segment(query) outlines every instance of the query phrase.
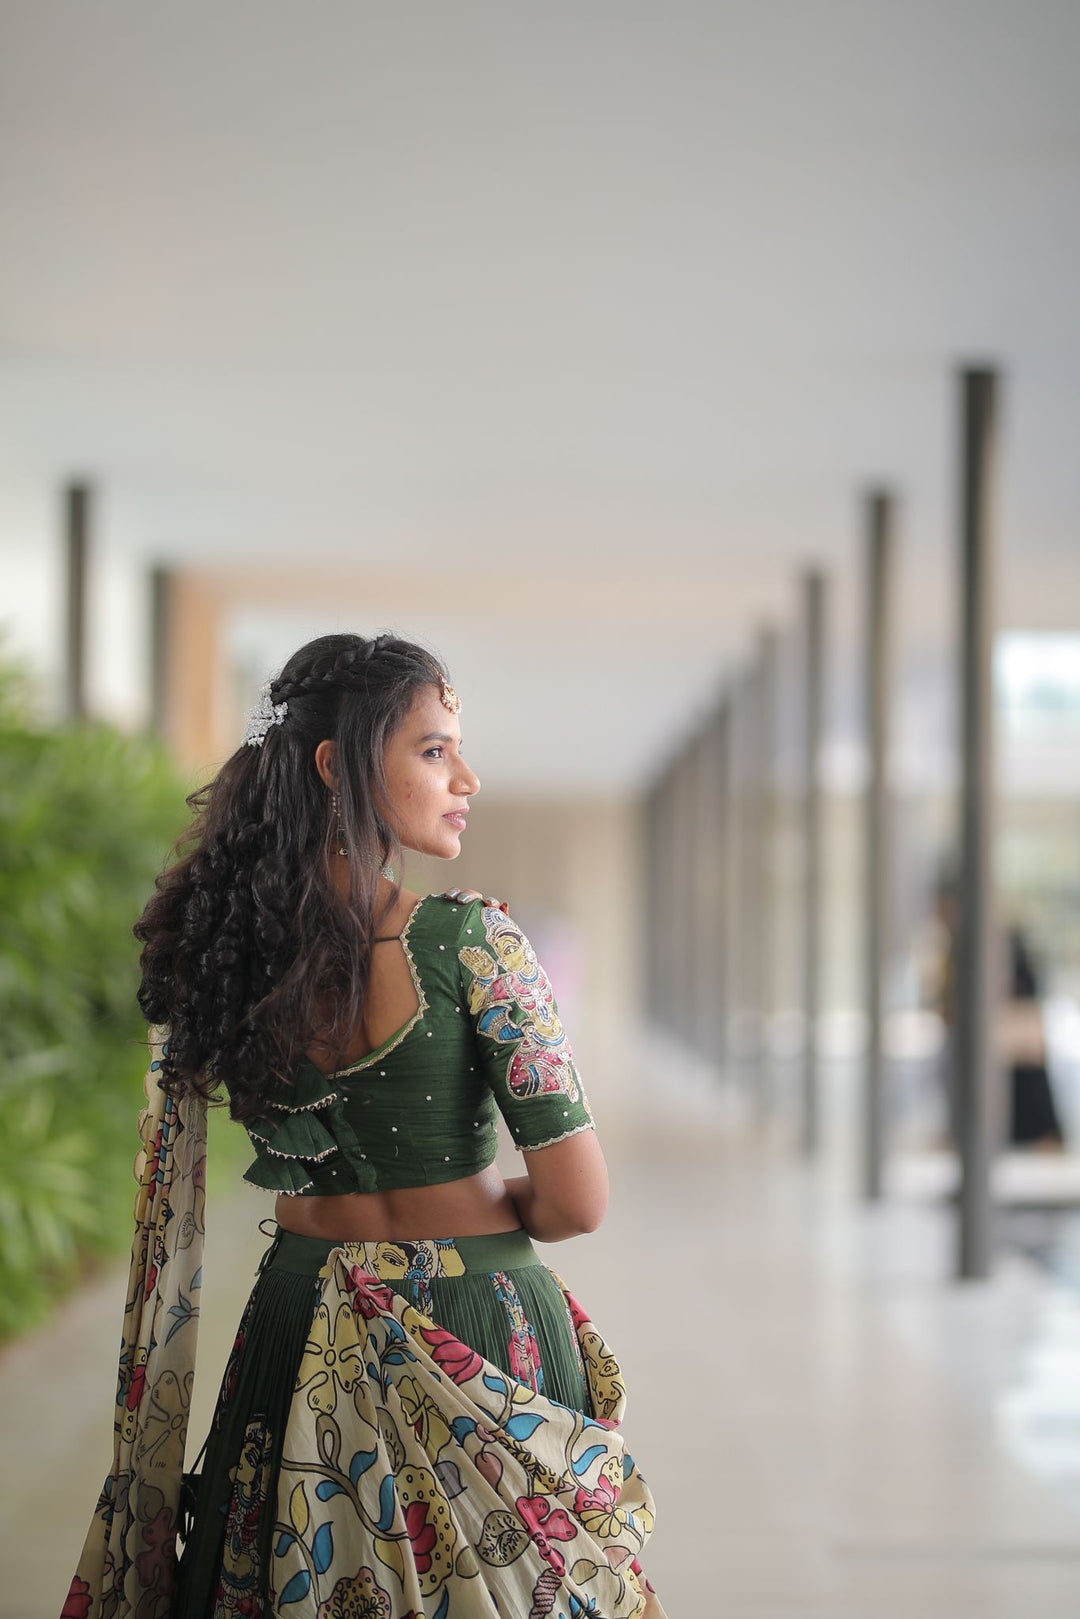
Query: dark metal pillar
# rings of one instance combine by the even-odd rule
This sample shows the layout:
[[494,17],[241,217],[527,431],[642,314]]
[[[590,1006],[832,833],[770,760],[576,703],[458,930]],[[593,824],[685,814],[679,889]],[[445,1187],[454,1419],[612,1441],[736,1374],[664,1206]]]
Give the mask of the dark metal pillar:
[[721,699],[715,721],[717,870],[718,915],[716,933],[718,948],[715,980],[717,996],[714,1028],[718,1055],[725,1080],[730,1076],[732,1061],[733,971],[734,944],[732,916],[734,884],[734,821],[732,741],[732,706],[729,691]]
[[991,1035],[996,997],[996,939],[993,899],[992,847],[994,818],[992,645],[994,621],[991,518],[997,382],[995,371],[970,367],[959,374],[962,451],[959,522],[961,573],[961,747],[962,763],[955,1074],[961,1179],[958,1240],[958,1275],[966,1279],[986,1278],[991,1266],[990,1164],[995,1138],[996,1075]]
[[680,943],[680,1039],[692,1049],[696,1049],[696,969],[695,952],[699,898],[698,871],[697,760],[693,740],[689,739],[684,745],[680,761],[681,814],[680,818],[681,900],[677,921]]
[[70,483],[64,493],[66,604],[64,655],[64,714],[68,720],[82,721],[87,717],[88,710],[86,690],[87,616],[87,578],[92,492],[89,486],[81,483]]
[[710,1023],[712,990],[708,959],[713,909],[713,860],[714,850],[711,822],[711,798],[709,773],[708,731],[704,725],[695,733],[691,746],[693,794],[693,839],[692,976],[694,1000],[693,1033],[695,1050],[707,1061],[713,1057]]
[[883,993],[886,962],[889,894],[892,871],[887,765],[889,730],[889,688],[892,660],[891,597],[894,503],[890,492],[872,491],[865,499],[867,565],[866,630],[866,687],[869,775],[865,803],[865,926],[866,1004],[868,1027],[863,1150],[863,1182],[865,1196],[872,1201],[881,1199],[883,1187],[884,1139],[883,1125],[884,1111]]
[[803,607],[804,633],[804,771],[803,796],[804,901],[803,924],[803,995],[805,1018],[802,1083],[802,1151],[808,1156],[816,1153],[820,1138],[820,1076],[819,1031],[821,1004],[821,937],[823,838],[821,775],[824,705],[825,578],[815,569],[805,576]]
[[758,1118],[764,1122],[771,1114],[773,1106],[772,1021],[775,1008],[776,900],[776,797],[775,786],[779,644],[777,631],[766,627],[759,635],[756,677],[755,799],[756,803],[756,850],[757,958],[755,964],[757,1019],[755,1054],[757,1065],[756,1088]]
[[656,806],[657,845],[656,852],[656,931],[657,935],[655,969],[658,1025],[665,1031],[671,1030],[674,1024],[672,998],[674,991],[672,924],[672,894],[675,877],[673,854],[673,844],[675,833],[673,812],[674,780],[672,768],[664,769],[657,791]]
[[753,1020],[756,1013],[754,974],[757,919],[754,907],[755,833],[752,798],[753,768],[753,695],[750,675],[745,668],[736,673],[731,685],[731,755],[733,802],[733,864],[731,892],[732,990],[731,1045],[732,1073],[744,1093],[754,1076],[753,1048]]

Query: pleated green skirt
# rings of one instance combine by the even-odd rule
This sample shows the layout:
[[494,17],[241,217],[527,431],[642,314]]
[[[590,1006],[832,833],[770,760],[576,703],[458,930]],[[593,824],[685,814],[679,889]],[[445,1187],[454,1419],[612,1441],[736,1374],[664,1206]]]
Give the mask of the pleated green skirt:
[[348,1266],[357,1266],[511,1379],[588,1418],[594,1414],[577,1333],[563,1289],[522,1230],[489,1236],[417,1241],[336,1243],[279,1231],[264,1256],[228,1362],[194,1494],[195,1503],[180,1563],[179,1619],[245,1619],[271,1611],[267,1580],[275,1528],[273,1511],[290,1408],[302,1389],[309,1405],[334,1413],[340,1391],[348,1391],[350,1372],[333,1364],[333,1346],[310,1342],[330,1254],[343,1251]]

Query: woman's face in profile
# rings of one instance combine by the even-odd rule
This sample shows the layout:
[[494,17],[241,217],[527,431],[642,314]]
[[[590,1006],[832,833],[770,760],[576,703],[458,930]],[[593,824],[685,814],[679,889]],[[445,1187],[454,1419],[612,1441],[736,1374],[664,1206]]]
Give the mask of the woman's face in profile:
[[462,757],[459,716],[447,710],[435,685],[422,687],[399,729],[388,739],[384,759],[384,771],[387,787],[387,814],[404,848],[450,860],[458,855],[471,795],[478,791],[481,783]]

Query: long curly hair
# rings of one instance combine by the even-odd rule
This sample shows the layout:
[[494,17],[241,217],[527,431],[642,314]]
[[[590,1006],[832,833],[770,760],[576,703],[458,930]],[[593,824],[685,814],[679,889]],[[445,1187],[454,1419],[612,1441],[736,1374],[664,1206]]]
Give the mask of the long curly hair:
[[[361,1020],[370,974],[372,941],[395,896],[378,912],[379,872],[386,861],[400,859],[401,845],[386,815],[385,748],[423,687],[447,678],[443,666],[427,649],[389,635],[334,634],[312,641],[293,654],[269,689],[272,702],[288,704],[285,719],[269,728],[262,743],[240,746],[210,783],[187,800],[196,817],[133,931],[142,944],[139,1002],[148,1020],[170,1030],[158,1080],[166,1091],[218,1100],[224,1086],[233,1119],[248,1123],[264,1116],[272,1101],[287,1101],[292,1075],[301,1056],[317,1043],[337,1054],[336,1067]],[[326,738],[338,742],[339,817],[315,763],[315,747]],[[349,857],[350,893],[344,901],[331,881],[331,863],[340,844]]]

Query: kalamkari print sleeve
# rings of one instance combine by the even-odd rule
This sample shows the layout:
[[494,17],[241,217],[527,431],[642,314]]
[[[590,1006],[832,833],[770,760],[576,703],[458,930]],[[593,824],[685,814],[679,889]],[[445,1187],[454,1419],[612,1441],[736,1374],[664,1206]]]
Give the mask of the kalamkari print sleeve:
[[470,906],[460,933],[458,953],[462,983],[486,1077],[517,1148],[533,1151],[595,1126],[548,977],[521,928],[498,904],[477,900]]

